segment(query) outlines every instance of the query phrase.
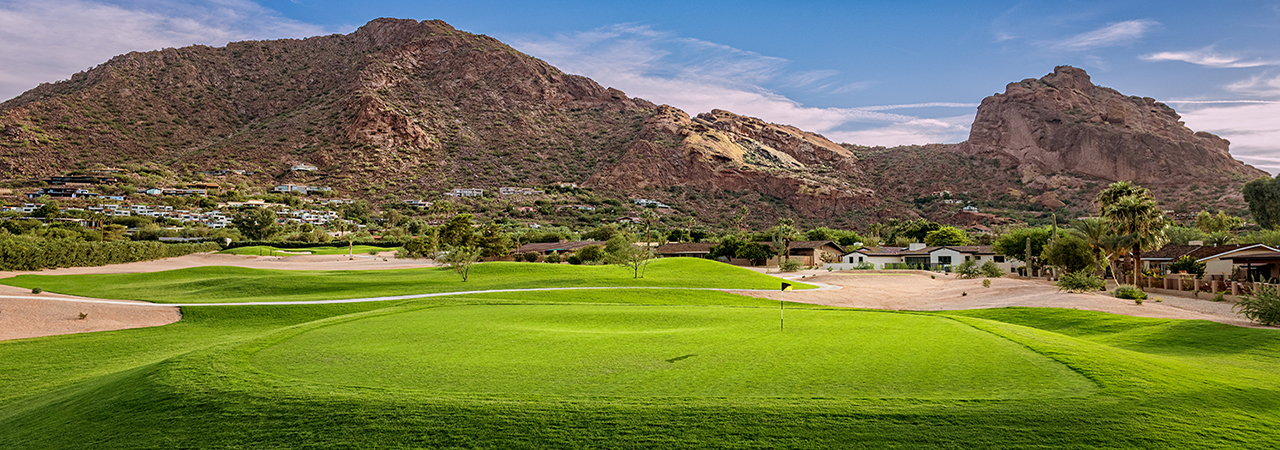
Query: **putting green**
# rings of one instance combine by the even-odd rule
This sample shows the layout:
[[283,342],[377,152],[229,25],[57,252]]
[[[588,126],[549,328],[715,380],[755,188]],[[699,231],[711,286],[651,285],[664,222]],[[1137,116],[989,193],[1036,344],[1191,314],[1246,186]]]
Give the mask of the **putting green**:
[[788,310],[786,331],[778,330],[779,310],[767,308],[565,305],[473,305],[431,308],[359,320],[310,330],[254,354],[251,364],[267,372],[329,384],[472,394],[594,396],[782,397],[867,398],[1023,398],[1085,395],[1097,389],[1091,382],[1061,364],[1017,344],[947,318],[884,312],[817,310]]

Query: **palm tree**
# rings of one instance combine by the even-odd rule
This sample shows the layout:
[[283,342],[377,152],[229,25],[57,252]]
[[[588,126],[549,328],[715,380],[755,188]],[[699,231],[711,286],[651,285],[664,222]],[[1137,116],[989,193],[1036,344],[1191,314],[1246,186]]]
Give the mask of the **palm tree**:
[[[1102,262],[1105,247],[1104,242],[1111,233],[1111,226],[1105,219],[1099,218],[1084,218],[1076,221],[1073,228],[1081,232],[1083,238],[1093,251],[1095,256],[1097,273],[1101,276],[1105,277],[1105,272],[1102,266]],[[1111,258],[1107,256],[1108,261]]]
[[658,219],[656,212],[650,208],[645,208],[640,212],[640,217],[644,220],[646,228],[646,245],[649,245],[652,241],[650,233],[651,227],[651,222]]
[[1167,240],[1163,230],[1167,227],[1164,221],[1163,214],[1148,191],[1146,195],[1136,194],[1120,197],[1116,202],[1109,205],[1103,212],[1103,217],[1112,224],[1116,234],[1123,236],[1129,241],[1134,259],[1134,285],[1138,283],[1141,266],[1141,251],[1156,249],[1162,246]]

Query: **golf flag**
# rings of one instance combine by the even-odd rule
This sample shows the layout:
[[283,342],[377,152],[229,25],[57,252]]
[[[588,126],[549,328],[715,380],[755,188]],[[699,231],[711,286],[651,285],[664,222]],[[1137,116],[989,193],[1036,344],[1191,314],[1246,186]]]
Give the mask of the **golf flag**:
[[792,289],[792,284],[787,283],[783,282],[781,286],[781,291],[791,291]]

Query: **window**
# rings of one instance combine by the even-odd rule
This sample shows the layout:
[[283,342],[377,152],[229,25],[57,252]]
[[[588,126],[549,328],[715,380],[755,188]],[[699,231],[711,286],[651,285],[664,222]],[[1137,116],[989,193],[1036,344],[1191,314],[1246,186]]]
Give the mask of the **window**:
[[968,255],[964,255],[966,256],[964,257],[965,261],[968,261],[972,258]]
[[938,259],[938,263],[944,265],[950,265],[951,263],[951,257],[949,256],[939,256]]
[[860,256],[858,258],[858,262],[860,263],[864,262],[864,257]]
[[1002,255],[996,255],[993,257],[995,262],[1000,263],[1001,263],[1005,262],[1005,257]]

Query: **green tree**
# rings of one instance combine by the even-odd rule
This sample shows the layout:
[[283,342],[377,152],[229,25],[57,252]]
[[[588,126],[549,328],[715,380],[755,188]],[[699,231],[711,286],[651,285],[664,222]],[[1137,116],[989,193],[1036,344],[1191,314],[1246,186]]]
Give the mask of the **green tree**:
[[1273,229],[1280,224],[1280,179],[1265,176],[1246,183],[1242,191],[1243,196],[1255,221],[1265,229]]
[[590,263],[594,263],[599,262],[605,259],[609,256],[606,252],[603,246],[597,245],[591,245],[581,249],[575,253],[583,262]]
[[1206,263],[1197,260],[1189,255],[1184,255],[1170,263],[1169,270],[1173,273],[1178,273],[1182,271],[1185,271],[1190,274],[1195,274],[1198,278],[1204,275],[1206,268]]
[[642,245],[636,245],[636,243],[626,239],[626,245],[620,246],[615,246],[613,252],[609,254],[607,262],[629,268],[633,271],[633,278],[643,278],[648,264],[656,256],[647,242]]
[[1244,220],[1238,217],[1228,215],[1220,210],[1215,214],[1211,214],[1206,211],[1201,211],[1196,217],[1196,228],[1207,234],[1227,233],[1237,228],[1244,223]]
[[[357,200],[351,203],[343,204],[339,209],[339,215],[345,219],[354,221],[363,224],[367,224],[370,222],[371,208],[368,202],[364,200]],[[294,197],[290,197],[295,201],[298,200]]]
[[1084,239],[1073,234],[1064,234],[1053,240],[1044,250],[1042,257],[1047,264],[1059,268],[1064,273],[1072,273],[1088,269],[1096,269],[1098,263],[1094,251]]
[[1052,231],[1047,228],[1022,228],[1010,231],[992,243],[993,251],[1004,256],[1022,261],[1033,268],[1038,267],[1039,258],[1048,242]]
[[481,248],[473,246],[460,246],[451,248],[442,255],[435,259],[442,263],[447,267],[462,276],[462,281],[465,282],[469,279],[469,272],[473,265],[477,263],[481,257]]
[[476,238],[473,222],[474,216],[470,214],[460,214],[453,217],[446,223],[438,228],[440,244],[455,247],[468,246],[473,244]]
[[242,235],[251,240],[266,240],[280,229],[276,222],[276,212],[268,208],[248,208],[232,217],[232,225],[239,230]]
[[726,258],[727,259],[735,258],[740,247],[746,243],[736,236],[730,236],[725,238],[719,243],[710,247],[708,257],[712,259]]
[[1192,241],[1205,241],[1209,236],[1198,228],[1187,227],[1175,225],[1170,225],[1165,231],[1168,244],[1173,245],[1187,245]]
[[951,226],[943,226],[926,234],[924,241],[928,246],[961,246],[969,244],[970,238],[967,232]]
[[750,260],[753,265],[759,265],[771,257],[776,254],[773,250],[771,246],[758,242],[749,242],[744,244],[737,248],[735,255],[738,258]]
[[514,245],[512,238],[506,233],[502,231],[501,227],[495,223],[491,222],[481,228],[480,232],[473,235],[472,241],[481,248],[481,256],[488,258],[499,258],[508,255],[512,249]]
[[59,202],[55,200],[49,200],[30,214],[34,217],[54,218],[59,216],[60,210]]

